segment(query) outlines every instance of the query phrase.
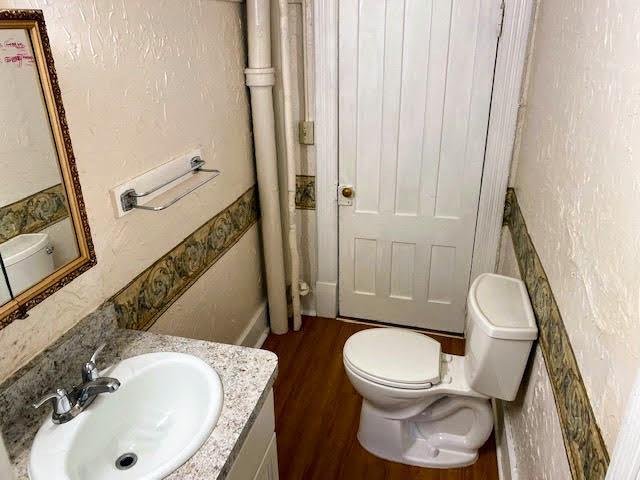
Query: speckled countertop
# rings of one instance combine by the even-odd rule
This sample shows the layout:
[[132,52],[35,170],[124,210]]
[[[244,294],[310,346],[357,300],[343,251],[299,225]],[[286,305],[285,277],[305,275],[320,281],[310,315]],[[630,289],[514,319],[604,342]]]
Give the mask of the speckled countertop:
[[[39,395],[53,386],[41,384],[51,382],[57,373],[61,385],[65,385],[79,376],[81,362],[86,359],[96,344],[106,341],[107,345],[98,363],[100,368],[104,368],[122,359],[146,353],[166,351],[187,353],[198,357],[211,365],[218,373],[222,381],[224,392],[224,402],[221,415],[210,437],[194,456],[167,478],[174,480],[181,479],[220,479],[225,478],[234,461],[272,386],[277,372],[277,357],[271,352],[236,346],[128,330],[115,329],[110,318],[101,318],[96,322],[75,328],[13,377],[0,386],[0,422],[10,455],[14,463],[18,479],[28,479],[27,467],[31,443],[41,423],[51,411],[36,411],[28,405]],[[83,359],[70,362],[75,364],[64,367],[60,358],[61,354]],[[17,403],[25,404],[29,407],[16,407]],[[48,371],[44,377],[42,371]]]

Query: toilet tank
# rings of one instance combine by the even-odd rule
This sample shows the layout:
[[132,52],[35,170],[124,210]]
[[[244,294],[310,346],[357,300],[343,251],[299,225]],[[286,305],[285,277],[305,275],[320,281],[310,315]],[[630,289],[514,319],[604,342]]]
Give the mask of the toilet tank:
[[537,337],[538,332],[533,312],[525,285],[521,280],[496,274],[481,274],[473,283],[468,294],[467,311],[465,357],[465,373],[467,381],[472,389],[488,396],[510,401],[516,397],[533,342]]
[[21,234],[0,245],[0,253],[2,257],[13,294],[18,295],[52,273],[54,269],[52,250],[48,234],[43,233]]

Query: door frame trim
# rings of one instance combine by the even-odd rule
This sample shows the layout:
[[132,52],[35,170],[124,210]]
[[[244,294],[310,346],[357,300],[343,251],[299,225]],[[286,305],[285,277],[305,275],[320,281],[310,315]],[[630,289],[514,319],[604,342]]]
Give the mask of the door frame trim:
[[[505,11],[501,36],[498,44],[491,109],[489,121],[471,272],[471,280],[482,272],[495,272],[501,235],[504,204],[509,178],[521,103],[523,77],[528,58],[529,38],[533,21],[535,0],[505,0]],[[338,311],[338,208],[337,203],[338,169],[338,0],[315,0],[314,5],[316,139],[316,196],[317,248],[318,268],[315,288],[317,316],[336,318]]]

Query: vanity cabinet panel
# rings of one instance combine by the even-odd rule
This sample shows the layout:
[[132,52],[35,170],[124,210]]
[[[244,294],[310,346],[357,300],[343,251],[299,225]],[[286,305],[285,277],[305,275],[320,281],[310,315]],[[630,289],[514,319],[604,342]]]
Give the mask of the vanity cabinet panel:
[[[2,435],[0,433],[0,479],[7,480],[12,480],[15,478],[13,465],[11,463],[3,441]],[[275,444],[275,435],[274,437],[274,446]],[[270,477],[262,477],[265,478],[272,478]],[[277,479],[277,474],[276,477],[272,477]]]
[[278,480],[279,476],[276,442],[276,437],[274,432],[261,464],[253,480]]
[[228,480],[278,480],[277,452],[275,430],[274,398],[272,389],[246,438],[236,459],[227,477]]

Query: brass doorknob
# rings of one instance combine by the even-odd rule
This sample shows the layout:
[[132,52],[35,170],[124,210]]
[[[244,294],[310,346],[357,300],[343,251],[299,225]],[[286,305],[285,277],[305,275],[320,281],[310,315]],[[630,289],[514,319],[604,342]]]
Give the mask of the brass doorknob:
[[346,187],[342,189],[342,195],[346,198],[351,198],[353,195],[353,189],[349,187]]

